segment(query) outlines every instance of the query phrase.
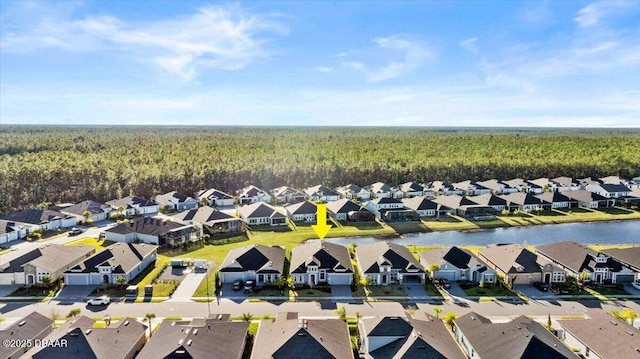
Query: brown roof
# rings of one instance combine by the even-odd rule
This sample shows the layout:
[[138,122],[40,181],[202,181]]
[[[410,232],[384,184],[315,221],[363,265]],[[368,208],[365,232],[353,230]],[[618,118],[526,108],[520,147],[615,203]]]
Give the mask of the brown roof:
[[601,358],[606,359],[639,358],[640,342],[640,331],[628,324],[620,320],[610,319],[561,320],[557,321],[560,325]]
[[338,319],[288,319],[282,315],[275,321],[262,321],[257,332],[251,356],[252,359],[301,358],[312,358],[316,359],[331,358],[345,359],[353,358],[348,328],[346,323]]
[[393,269],[398,269],[402,272],[406,272],[407,268],[410,266],[417,268],[420,273],[424,272],[421,265],[406,247],[385,241],[381,242],[358,246],[355,249],[359,265],[364,273],[379,273],[381,263],[390,263]]
[[220,268],[221,272],[241,272],[249,270],[265,272],[276,272],[284,275],[285,257],[285,249],[277,246],[267,246],[255,244],[239,248],[232,249],[228,254]]
[[[0,331],[0,340],[11,339],[9,340],[28,341],[32,341],[37,338],[42,339],[51,332],[54,321],[43,315],[34,311],[25,317],[15,322],[15,323]],[[11,357],[15,354],[23,351],[23,349],[19,346],[13,346],[2,345],[0,348],[0,358],[6,358]]]
[[621,262],[636,268],[640,268],[640,247],[632,247],[630,248],[615,248],[611,249],[603,250],[603,253]]
[[306,273],[306,267],[310,262],[314,262],[318,264],[320,269],[327,269],[331,273],[337,268],[344,268],[348,272],[353,273],[353,267],[347,247],[332,243],[323,241],[307,242],[292,249],[290,273]]
[[541,273],[541,269],[537,261],[537,256],[520,245],[514,244],[510,244],[508,245],[502,245],[490,246],[479,251],[479,255],[481,259],[485,259],[493,264],[502,271],[509,274],[528,273]]
[[10,273],[15,272],[23,272],[23,265],[30,264],[45,269],[52,273],[67,269],[73,264],[90,254],[95,252],[94,246],[69,246],[47,243],[7,263],[0,265],[0,272]]

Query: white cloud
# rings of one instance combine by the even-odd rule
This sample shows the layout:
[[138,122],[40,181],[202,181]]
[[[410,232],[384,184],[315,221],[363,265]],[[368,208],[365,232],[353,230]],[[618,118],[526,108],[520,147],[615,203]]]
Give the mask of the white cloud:
[[598,25],[600,25],[605,18],[620,15],[625,13],[630,9],[637,7],[638,3],[634,1],[625,1],[605,0],[592,3],[579,10],[577,15],[573,20],[582,28],[586,28]]
[[[379,57],[391,57],[396,58],[382,65],[367,65],[361,61],[342,61],[343,66],[360,72],[364,74],[369,82],[377,82],[395,78],[402,76],[422,66],[425,62],[433,57],[432,52],[427,49],[421,42],[410,39],[402,35],[392,35],[388,37],[375,38],[371,40],[376,46],[375,48],[362,51],[372,58]],[[345,57],[354,52],[352,52],[339,57]],[[400,54],[400,58],[398,60],[398,54]]]
[[268,35],[285,35],[288,31],[286,26],[266,16],[249,13],[237,6],[201,8],[194,14],[177,18],[139,23],[132,23],[110,16],[94,16],[76,20],[69,18],[62,19],[56,16],[44,17],[30,30],[20,32],[16,31],[5,32],[0,39],[0,45],[4,51],[27,52],[49,47],[58,47],[74,51],[110,50],[131,54],[140,61],[147,61],[169,72],[180,75],[184,80],[191,80],[199,71],[207,69],[230,70],[238,70],[266,55],[265,45],[270,39]]
[[333,71],[333,68],[328,66],[318,66],[314,68],[314,70],[320,72],[324,73],[328,73]]
[[462,48],[469,52],[473,54],[477,54],[478,52],[476,45],[478,39],[474,37],[467,39],[463,40],[458,43]]

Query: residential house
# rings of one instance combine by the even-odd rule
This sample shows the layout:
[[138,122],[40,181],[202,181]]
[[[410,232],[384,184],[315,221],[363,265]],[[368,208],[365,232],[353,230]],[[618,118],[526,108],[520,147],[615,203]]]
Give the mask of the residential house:
[[360,222],[368,222],[375,221],[376,215],[361,205],[345,198],[337,201],[327,203],[327,212],[330,216],[339,221]]
[[266,203],[259,202],[249,205],[242,206],[237,212],[239,217],[246,222],[249,226],[256,225],[285,226],[287,225],[287,217],[272,206]]
[[520,192],[506,195],[503,195],[500,197],[507,201],[507,206],[510,211],[516,211],[514,210],[525,211],[533,211],[549,209],[551,208],[551,204],[546,202],[541,199],[537,197],[531,192]]
[[161,207],[165,207],[174,210],[181,211],[188,210],[198,207],[198,200],[194,199],[194,198],[175,191],[172,191],[167,193],[155,196],[154,201]]
[[320,201],[329,202],[336,201],[341,199],[341,194],[329,188],[322,185],[319,185],[307,188],[304,191],[308,199],[312,201]]
[[159,205],[153,201],[147,200],[143,198],[134,196],[128,196],[123,198],[109,201],[105,203],[112,208],[111,216],[124,215],[128,216],[143,215],[154,214],[159,212]]
[[371,193],[366,189],[360,187],[354,184],[350,184],[345,186],[336,188],[336,191],[342,194],[346,199],[365,200],[369,200],[371,197]]
[[0,220],[0,244],[6,243],[26,237],[27,231],[24,226],[16,224],[15,222],[3,220]]
[[490,246],[479,251],[478,257],[488,265],[488,267],[494,269],[497,275],[504,277],[504,282],[509,285],[520,284],[531,284],[542,281],[542,270],[538,262],[537,256],[520,245],[514,244],[508,245],[498,245]]
[[406,284],[411,283],[424,283],[425,275],[421,265],[406,247],[393,243],[384,241],[371,244],[358,246],[355,250],[358,261],[358,268],[363,278],[366,277],[371,285]]
[[513,178],[515,179],[501,181],[504,183],[504,184],[511,188],[517,189],[519,193],[520,192],[528,192],[528,182],[525,180],[521,178]]
[[392,191],[392,187],[382,182],[377,182],[365,187],[371,194],[371,198],[377,199],[384,198],[394,198],[394,191]]
[[569,191],[563,194],[572,199],[578,202],[578,206],[588,208],[592,208],[594,209],[611,207],[615,201],[615,199],[610,199],[593,192],[588,191],[584,190],[578,190],[574,191]]
[[163,219],[156,219],[147,216],[133,219],[127,222],[120,223],[114,227],[110,228],[105,231],[105,238],[110,241],[130,243],[137,241],[149,244],[173,246],[195,241],[199,238],[196,228],[192,225],[185,225],[181,223]]
[[600,179],[602,183],[609,184],[619,185],[620,184],[625,186],[631,189],[635,187],[637,187],[637,183],[634,183],[634,181],[619,177],[620,176],[609,176],[605,177],[601,177]]
[[[439,279],[446,279],[452,281],[471,281],[477,283],[495,283],[496,279],[496,275],[495,271],[491,269],[474,254],[468,250],[454,246],[449,248],[445,248],[427,251],[420,253],[420,264],[430,272],[432,278]],[[436,264],[438,269],[434,271],[429,267]]]
[[470,312],[454,321],[454,338],[460,345],[469,359],[517,358],[524,359],[565,359],[578,357],[546,328],[537,322],[525,316],[521,316],[505,323],[492,323],[489,319],[474,312]]
[[[640,283],[640,247],[631,247],[629,248],[614,248],[603,250],[602,253],[618,262],[625,268],[633,272],[639,273],[635,281]],[[620,277],[618,275],[617,282],[620,282]]]
[[280,313],[275,321],[262,321],[258,328],[250,359],[257,359],[308,358],[321,359],[333,358],[338,359],[354,359],[347,323],[338,319],[299,319],[297,313]]
[[433,181],[430,185],[430,189],[432,189],[435,195],[446,195],[444,196],[453,195],[460,195],[464,194],[464,190],[454,188],[454,187],[451,183],[440,181]]
[[463,192],[461,193],[468,196],[474,196],[491,193],[492,191],[491,189],[487,188],[476,182],[467,180],[461,182],[453,183],[453,187],[458,190]]
[[[360,347],[360,358],[371,359],[414,358],[443,359],[465,359],[464,355],[459,347],[452,337],[444,322],[427,314],[422,315],[418,312],[405,318],[401,317],[385,317],[361,318],[358,323],[362,343]],[[424,317],[419,319],[414,317]]]
[[603,182],[600,178],[594,176],[583,178],[578,180],[580,183],[582,188],[585,189],[589,185],[593,185],[602,184]]
[[[86,222],[88,219],[92,222],[97,222],[102,221],[108,219],[110,213],[112,209],[109,205],[104,204],[89,200],[87,200],[65,208],[60,210],[60,212],[69,215],[75,216],[78,222]],[[84,215],[88,215],[87,219]]]
[[490,207],[497,213],[501,212],[507,208],[507,201],[503,198],[499,196],[492,193],[488,193],[486,194],[470,197],[468,199],[480,205]]
[[[125,243],[118,242],[109,246],[103,250],[95,254],[64,272],[65,284],[72,285],[125,284],[132,280],[149,266],[155,264],[157,253],[157,246],[147,244]],[[122,283],[120,277],[124,277],[127,280]]]
[[495,179],[492,179],[484,181],[478,181],[477,184],[489,189],[495,194],[505,194],[514,193],[519,191],[519,189],[510,186],[502,181]]
[[629,196],[631,195],[631,189],[626,186],[622,184],[616,184],[604,183],[602,184],[592,184],[586,186],[586,190],[597,194],[607,198],[617,198]]
[[254,204],[259,202],[270,203],[272,202],[272,197],[265,191],[255,186],[251,185],[244,188],[239,192],[238,197],[238,201],[241,205],[245,205]]
[[366,208],[376,215],[379,218],[386,222],[395,222],[418,221],[420,220],[418,213],[412,209],[406,208],[401,200],[388,197],[382,197],[370,201],[366,203]]
[[0,285],[14,284],[27,285],[42,284],[44,276],[49,276],[53,279],[52,282],[63,277],[63,273],[84,260],[95,252],[95,247],[91,246],[67,246],[48,243],[30,251],[25,254],[6,263],[0,265]]
[[256,281],[256,286],[261,286],[265,283],[274,282],[284,275],[285,262],[286,262],[284,247],[257,245],[250,245],[244,247],[232,249],[228,254],[221,266],[219,270],[220,279],[222,283],[232,283],[237,280],[245,281],[250,280]]
[[445,212],[448,213],[468,218],[482,218],[495,215],[495,210],[491,207],[486,205],[478,204],[468,197],[453,194],[455,195],[440,196],[432,200],[440,205],[440,206],[445,208]]
[[313,241],[295,247],[292,251],[291,258],[290,275],[296,284],[306,284],[313,286],[323,283],[330,285],[351,285],[353,281],[354,270],[348,249],[340,245],[323,241]]
[[540,194],[544,192],[555,191],[555,182],[554,182],[548,178],[545,177],[526,181],[529,188],[529,193]]
[[102,328],[95,328],[95,320],[85,316],[80,316],[57,329],[46,338],[47,341],[64,341],[67,345],[44,347],[33,355],[32,359],[54,359],[87,358],[132,359],[140,352],[145,343],[147,326],[131,318],[126,318],[115,324]]
[[573,178],[569,177],[562,176],[560,177],[556,177],[551,180],[554,184],[555,190],[559,192],[572,191],[578,190],[582,189],[581,185],[579,181]]
[[610,359],[637,358],[640,354],[640,334],[638,330],[624,321],[607,318],[599,319],[569,320],[558,320],[559,329],[562,334],[562,339],[568,347],[577,349],[576,353],[580,355],[584,358],[597,359]]
[[406,182],[400,186],[400,190],[404,193],[405,197],[411,198],[416,197],[420,197],[424,195],[424,186],[415,182]]
[[241,219],[228,214],[208,206],[196,208],[173,215],[173,219],[186,225],[192,225],[196,227],[199,233],[217,237],[245,232],[246,230],[245,222]]
[[276,203],[287,203],[291,204],[305,201],[306,197],[305,193],[287,186],[282,186],[272,190],[273,198],[275,198]]
[[413,197],[413,198],[402,199],[405,208],[415,211],[420,217],[434,217],[438,216],[438,204],[429,199],[425,197]]
[[[53,320],[35,311],[8,326],[0,331],[0,338],[4,345],[0,346],[0,358],[9,359],[17,359],[35,346],[34,344],[36,340],[42,340],[51,333],[54,322]],[[29,343],[33,345],[7,345],[10,343]]]
[[206,201],[209,206],[220,207],[228,207],[234,205],[234,200],[233,196],[227,193],[214,188],[209,189],[200,191],[195,194],[196,198],[200,201],[206,200]]
[[181,358],[204,359],[242,359],[245,348],[249,322],[230,322],[230,314],[214,314],[206,318],[193,318],[192,320],[164,321],[156,331],[136,358],[141,359],[170,359]]
[[25,210],[14,212],[2,218],[5,221],[14,223],[15,225],[22,226],[26,229],[28,235],[35,230],[47,230],[52,231],[66,228],[70,228],[77,225],[77,218],[74,216],[51,210],[43,209],[27,209]]
[[316,222],[317,206],[316,204],[308,201],[306,201],[295,204],[288,205],[284,207],[287,216],[294,222],[309,222],[314,223]]
[[[536,248],[536,253],[540,256],[548,260],[566,271],[577,278],[581,277],[582,273],[588,273],[590,281],[601,284],[607,281],[614,283],[630,283],[635,281],[638,273],[627,268],[623,268],[621,264],[616,260],[576,242],[572,241],[566,241],[538,246]],[[547,277],[543,280],[547,283]]]
[[544,203],[551,203],[551,209],[566,208],[572,208],[577,207],[578,203],[575,199],[570,198],[561,192],[558,191],[546,192],[534,196],[539,199]]

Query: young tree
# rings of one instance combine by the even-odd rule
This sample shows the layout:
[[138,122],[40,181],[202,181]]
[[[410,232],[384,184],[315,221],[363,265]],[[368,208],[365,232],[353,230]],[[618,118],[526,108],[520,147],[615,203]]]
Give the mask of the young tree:
[[432,308],[435,314],[437,319],[439,319],[439,314],[443,312],[443,308],[439,307],[434,307]]
[[547,324],[546,326],[549,331],[553,331],[552,322],[550,317],[550,313],[549,312],[547,320]]
[[151,338],[152,334],[152,319],[155,319],[156,317],[157,316],[153,313],[147,313],[145,314],[145,318],[148,322],[149,324],[149,338]]
[[622,318],[629,321],[632,326],[637,318],[638,318],[638,314],[634,312],[631,308],[625,308],[621,313]]
[[619,311],[614,310],[608,313],[616,319],[624,319],[624,318],[621,312]]
[[253,314],[252,314],[248,312],[242,314],[242,319],[247,322],[251,322],[254,318]]
[[44,285],[48,287],[52,282],[53,281],[53,277],[50,275],[44,275],[41,280]]
[[451,330],[453,330],[455,320],[458,319],[458,315],[454,312],[450,312],[448,313],[447,313],[444,319],[445,323],[450,326]]
[[334,313],[338,314],[339,319],[346,322],[346,309],[344,306],[340,308],[334,311],[336,312]]
[[84,222],[87,224],[91,223],[91,212],[87,210],[83,212]]
[[116,282],[121,286],[123,286],[127,283],[127,279],[126,277],[121,275],[116,278]]
[[435,275],[435,272],[438,272],[440,269],[440,265],[439,265],[436,263],[429,265],[429,271],[431,275],[432,279]]
[[359,282],[361,284],[359,285],[365,286],[365,287],[369,285],[370,283],[369,277],[365,276],[361,278]]
[[73,308],[75,309],[71,309],[68,315],[69,318],[75,317],[81,313],[81,310],[78,308]]

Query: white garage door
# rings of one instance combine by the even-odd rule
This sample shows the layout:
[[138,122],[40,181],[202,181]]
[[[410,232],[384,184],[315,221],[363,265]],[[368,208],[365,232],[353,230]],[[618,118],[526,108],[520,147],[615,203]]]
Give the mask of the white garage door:
[[68,285],[87,285],[87,275],[71,275],[67,274],[66,276],[65,274],[65,284]]
[[350,285],[351,281],[352,275],[348,274],[331,274],[331,281],[330,285]]
[[237,280],[243,280],[243,273],[241,272],[219,272],[220,279],[222,283],[232,283]]

